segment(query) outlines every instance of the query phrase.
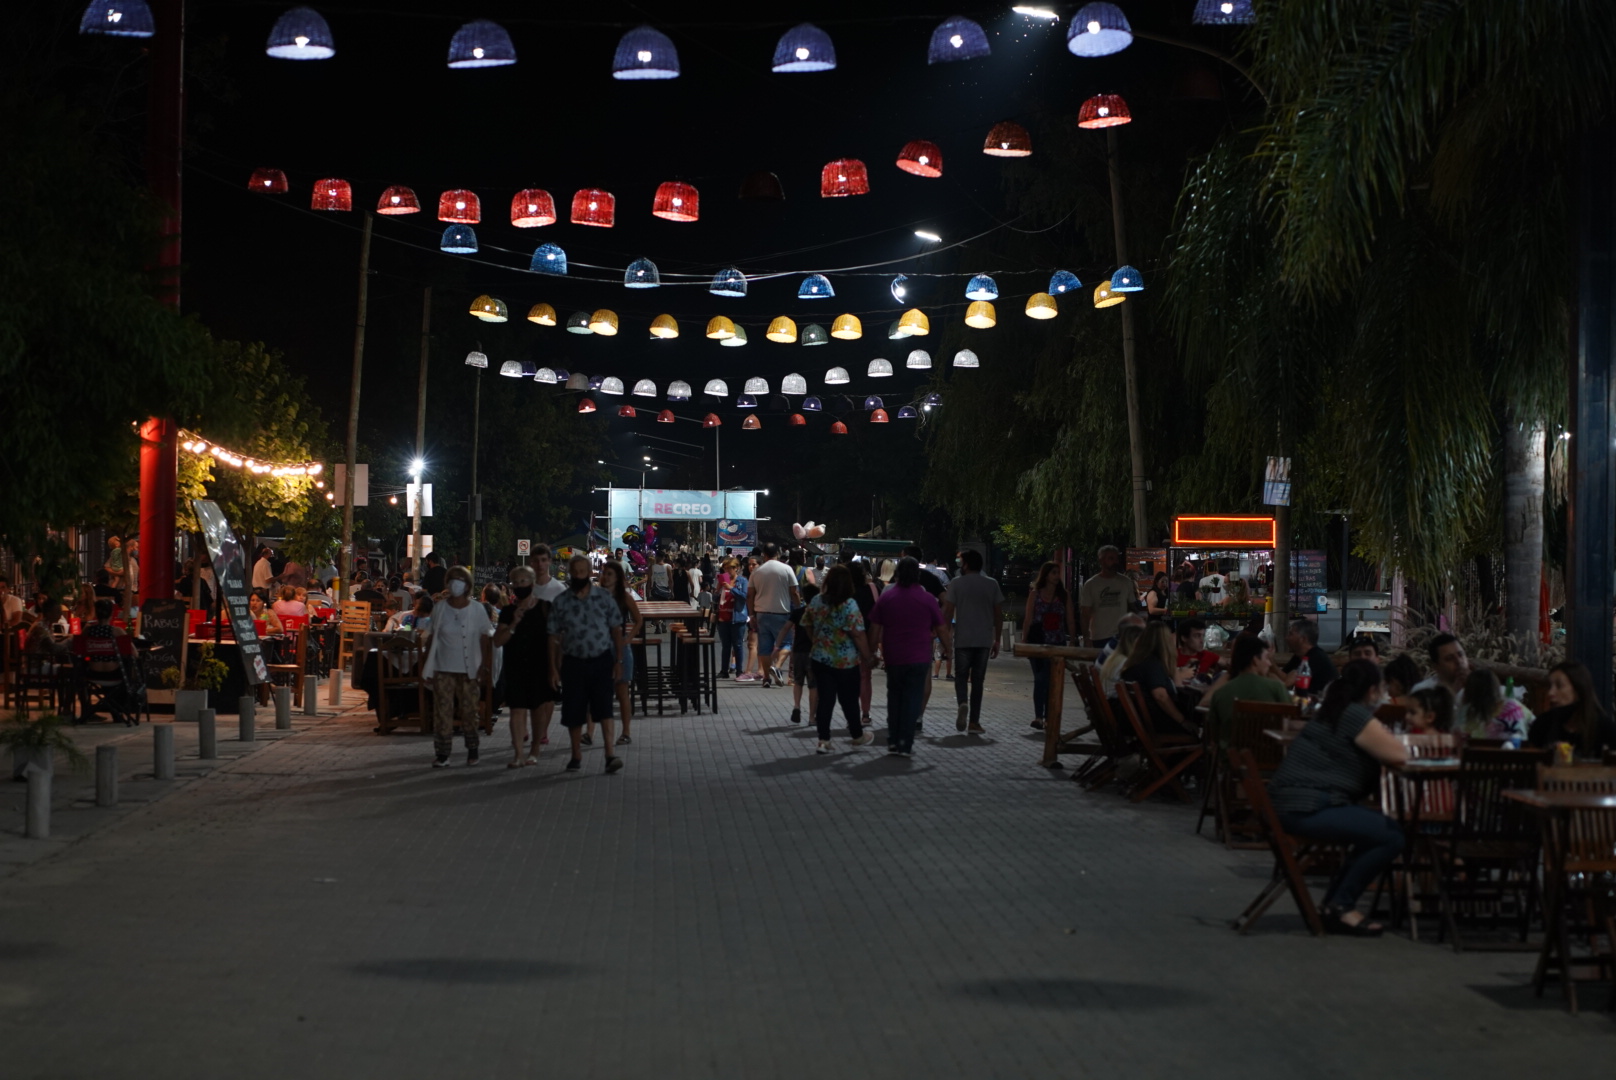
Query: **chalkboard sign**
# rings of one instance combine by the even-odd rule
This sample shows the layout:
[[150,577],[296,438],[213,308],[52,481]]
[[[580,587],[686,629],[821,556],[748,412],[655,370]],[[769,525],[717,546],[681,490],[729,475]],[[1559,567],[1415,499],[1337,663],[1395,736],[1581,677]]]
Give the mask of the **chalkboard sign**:
[[1302,605],[1311,610],[1313,597],[1327,592],[1327,554],[1321,550],[1297,550],[1292,552],[1291,563],[1292,611],[1302,610]]
[[182,599],[147,599],[141,606],[141,634],[152,646],[149,656],[152,670],[159,672],[170,667],[182,667],[182,657],[188,629],[188,605]]
[[483,587],[490,584],[503,586],[506,582],[509,574],[509,569],[502,565],[477,565],[475,573],[475,585],[479,595]]

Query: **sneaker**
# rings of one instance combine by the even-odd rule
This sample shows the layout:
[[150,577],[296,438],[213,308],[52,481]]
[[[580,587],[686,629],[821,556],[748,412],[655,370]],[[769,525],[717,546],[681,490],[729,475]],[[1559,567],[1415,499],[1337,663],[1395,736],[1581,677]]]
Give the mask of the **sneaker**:
[[790,722],[793,724],[797,724],[801,722],[801,712],[800,708],[794,708],[791,713]]
[[967,728],[968,734],[984,734],[984,728],[979,724],[972,724]]
[[631,743],[631,739],[629,735],[625,734],[618,737],[616,741],[616,745],[626,745]]
[[786,677],[782,670],[779,666],[772,666],[771,670],[774,682],[780,685],[785,685],[787,681]]
[[969,704],[963,702],[958,704],[958,708],[956,722],[956,730],[960,732],[966,732],[969,715]]
[[434,761],[432,767],[436,769],[449,767],[450,763],[450,759],[446,756],[437,756]]
[[582,745],[592,745],[593,741],[592,736],[588,734],[585,734],[580,737],[580,741]]
[[579,771],[581,768],[581,759],[576,757],[570,759],[565,767],[565,771]]
[[754,676],[749,673],[744,673],[736,676],[735,680],[738,684],[743,682],[750,683],[757,682],[758,680],[756,676]]
[[855,746],[863,746],[871,744],[874,738],[873,733],[866,729],[862,734],[857,737],[850,740],[851,744]]
[[622,769],[624,763],[622,758],[617,756],[612,756],[607,759],[604,770],[608,775],[614,773]]
[[476,753],[468,754],[465,765],[469,767],[478,765],[480,758]]
[[1036,718],[1029,723],[1031,727],[1036,730],[1045,730],[1046,726],[1044,718]]
[[821,755],[830,754],[833,750],[830,742],[821,740],[817,742],[816,749],[816,753]]

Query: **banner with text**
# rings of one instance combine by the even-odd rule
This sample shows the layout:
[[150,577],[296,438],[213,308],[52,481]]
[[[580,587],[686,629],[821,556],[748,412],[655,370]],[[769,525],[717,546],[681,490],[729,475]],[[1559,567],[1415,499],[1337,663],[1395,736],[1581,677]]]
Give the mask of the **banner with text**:
[[196,499],[192,503],[206,542],[242,660],[242,666],[249,686],[268,682],[268,673],[253,617],[248,605],[247,568],[243,549],[218,506],[212,500]]

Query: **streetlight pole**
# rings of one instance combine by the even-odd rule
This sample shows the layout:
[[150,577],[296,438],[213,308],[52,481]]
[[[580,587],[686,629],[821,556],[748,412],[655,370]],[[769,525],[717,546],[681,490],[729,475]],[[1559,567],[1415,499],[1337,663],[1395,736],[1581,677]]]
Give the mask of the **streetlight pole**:
[[[1132,472],[1133,546],[1143,547],[1147,545],[1146,485],[1135,359],[1135,337],[1131,303],[1123,303],[1121,312],[1126,402]],[[1128,265],[1119,155],[1114,127],[1106,130],[1109,176],[1112,199],[1112,213],[1117,262],[1119,266]]]
[[421,583],[423,562],[421,517],[424,498],[424,483],[422,477],[424,469],[424,434],[430,337],[430,323],[432,287],[424,288],[415,441],[415,452],[411,471],[417,488],[412,525],[412,571],[417,584]]
[[346,440],[346,465],[344,481],[344,504],[339,601],[346,601],[349,597],[350,582],[355,564],[354,539],[354,514],[357,437],[367,316],[369,262],[374,215],[366,213],[360,255],[358,299]]
[[482,369],[478,369],[474,395],[473,448],[471,467],[471,492],[468,501],[468,517],[470,525],[470,555],[469,566],[475,582],[476,567],[477,525],[480,511],[477,482],[477,472],[480,442],[480,390]]

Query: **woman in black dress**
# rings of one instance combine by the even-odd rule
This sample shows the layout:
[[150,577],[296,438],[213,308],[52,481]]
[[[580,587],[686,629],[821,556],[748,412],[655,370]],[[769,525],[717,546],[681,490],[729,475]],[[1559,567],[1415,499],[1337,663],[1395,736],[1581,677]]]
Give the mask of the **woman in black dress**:
[[[510,572],[513,603],[500,610],[493,646],[504,647],[503,662],[506,704],[510,707],[513,758],[508,768],[537,764],[540,745],[555,699],[550,672],[547,624],[550,604],[534,595],[535,573],[529,566],[518,566]],[[533,719],[531,749],[526,746],[530,715]]]

